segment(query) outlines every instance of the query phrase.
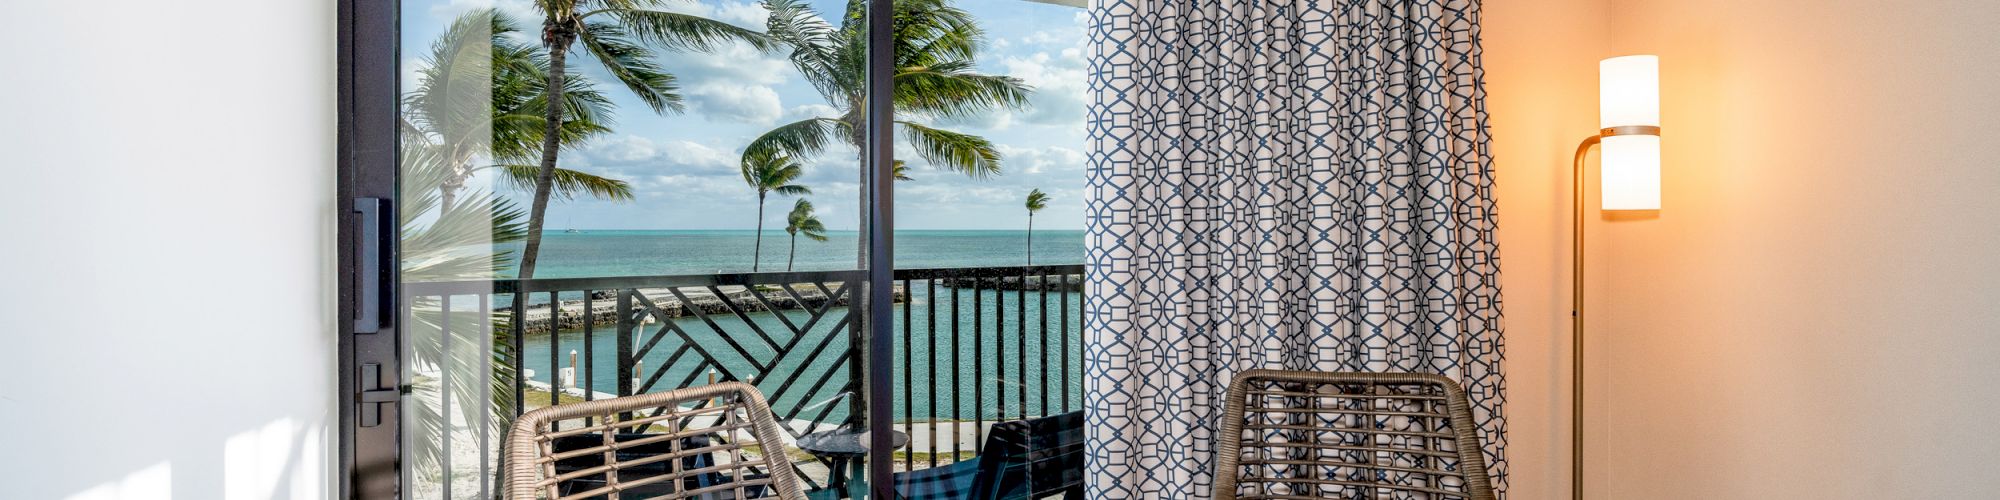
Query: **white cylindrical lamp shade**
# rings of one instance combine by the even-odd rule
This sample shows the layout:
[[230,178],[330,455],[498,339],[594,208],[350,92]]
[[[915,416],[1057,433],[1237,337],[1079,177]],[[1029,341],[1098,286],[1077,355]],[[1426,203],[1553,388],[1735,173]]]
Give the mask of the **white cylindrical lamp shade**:
[[[1603,210],[1656,210],[1660,208],[1660,136],[1653,134],[1611,133],[1601,138],[1602,155],[1601,200]],[[1600,109],[1601,127],[1608,130],[1632,127],[1650,127],[1656,131],[1660,124],[1658,57],[1650,55],[1635,55],[1605,59],[1600,62]]]

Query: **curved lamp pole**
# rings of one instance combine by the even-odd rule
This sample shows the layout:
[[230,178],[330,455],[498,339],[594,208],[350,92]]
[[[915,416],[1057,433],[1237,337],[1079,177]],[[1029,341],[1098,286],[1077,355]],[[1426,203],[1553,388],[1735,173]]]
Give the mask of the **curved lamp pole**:
[[1572,499],[1583,499],[1584,445],[1584,386],[1585,276],[1584,257],[1586,198],[1585,182],[1586,176],[1585,160],[1592,147],[1601,147],[1600,197],[1602,210],[1658,210],[1660,206],[1660,141],[1658,57],[1650,55],[1631,55],[1600,60],[1600,132],[1583,140],[1577,147],[1573,162],[1572,335]]

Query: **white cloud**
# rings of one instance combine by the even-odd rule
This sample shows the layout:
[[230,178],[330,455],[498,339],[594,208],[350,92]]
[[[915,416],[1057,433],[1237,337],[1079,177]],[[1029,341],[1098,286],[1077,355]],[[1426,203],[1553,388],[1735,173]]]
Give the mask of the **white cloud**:
[[1003,154],[1003,162],[1010,173],[1033,174],[1041,174],[1047,172],[1080,172],[1086,156],[1076,149],[1059,146],[1050,146],[1038,148],[1010,146],[1004,143],[996,147]]
[[[612,168],[624,172],[634,172],[640,169],[668,169],[672,175],[689,174],[726,175],[735,173],[738,157],[735,153],[687,140],[672,140],[661,143],[639,136],[627,135],[618,138],[597,141],[581,152],[586,165]],[[648,174],[662,172],[658,170],[647,170]]]
[[641,137],[628,135],[620,138],[596,143],[589,151],[590,156],[612,164],[637,162],[651,159],[656,156],[658,151],[656,146],[651,140]]
[[942,120],[940,124],[948,126],[962,126],[996,131],[1009,129],[1013,124],[1013,112],[1006,110],[996,110],[987,112],[979,113],[968,116]]
[[794,107],[785,112],[783,119],[788,122],[817,117],[834,117],[840,114],[839,109],[829,105],[817,103],[813,103]]
[[766,53],[740,43],[732,43],[708,52],[666,52],[659,54],[659,62],[665,69],[674,74],[686,85],[718,84],[741,85],[771,85],[783,82],[794,77],[796,73],[788,60],[778,53]]
[[773,125],[784,113],[778,93],[770,87],[761,85],[749,86],[735,86],[711,84],[696,87],[683,91],[692,111],[711,121],[745,123],[759,125]]
[[1087,78],[1085,73],[1086,63],[1081,48],[1069,47],[1054,53],[1043,51],[1024,57],[1006,57],[1000,62],[1005,74],[1019,78],[1036,89],[1031,97],[1032,109],[1019,113],[1026,122],[1045,125],[1067,125],[1082,122],[1087,105],[1086,96]]
[[703,195],[726,198],[734,196],[754,196],[754,192],[740,180],[723,176],[705,175],[667,174],[640,178],[636,184],[639,189],[662,193],[648,198],[655,199],[678,199],[697,198]]
[[520,1],[486,0],[450,0],[446,2],[434,3],[428,11],[436,19],[448,20],[455,19],[459,16],[477,9],[494,8],[518,23],[526,24],[532,19],[539,26],[539,14],[532,2]]
[[[746,28],[762,31],[766,27],[769,11],[756,2],[719,2],[714,4],[703,2],[670,2],[662,5],[662,9],[668,11],[701,16]],[[469,0],[453,0],[457,1],[471,1]]]
[[[680,80],[692,114],[697,114],[710,121],[762,125],[774,124],[785,112],[779,93],[772,87],[793,78],[795,71],[781,53],[767,53],[742,43],[733,43],[707,52],[668,52],[660,54],[660,64]],[[758,31],[763,30],[770,11],[758,4],[745,2],[724,2],[717,4],[699,2],[667,3],[667,10],[702,16]]]

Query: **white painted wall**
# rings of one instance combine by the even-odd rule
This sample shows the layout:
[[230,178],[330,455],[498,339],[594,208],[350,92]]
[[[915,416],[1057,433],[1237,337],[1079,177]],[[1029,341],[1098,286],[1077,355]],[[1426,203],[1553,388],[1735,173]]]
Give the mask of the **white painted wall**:
[[309,499],[330,497],[334,428],[334,184],[336,25],[335,1],[195,0],[113,2],[0,2],[0,124],[0,338],[0,497],[24,499]]

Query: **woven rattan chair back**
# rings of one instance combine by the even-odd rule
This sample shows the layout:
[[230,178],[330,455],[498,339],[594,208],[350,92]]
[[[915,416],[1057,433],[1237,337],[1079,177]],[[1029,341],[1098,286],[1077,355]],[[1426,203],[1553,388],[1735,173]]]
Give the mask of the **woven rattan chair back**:
[[[754,387],[736,381],[687,389],[552,406],[528,412],[517,420],[508,436],[506,448],[507,492],[509,500],[562,500],[592,498],[723,499],[770,498],[804,500],[793,465],[788,460],[780,430],[764,397]],[[758,446],[757,454],[744,451],[748,446]]]
[[1467,399],[1458,383],[1439,375],[1403,373],[1337,373],[1255,370],[1240,374],[1231,384],[1219,439],[1215,494],[1216,500],[1259,499],[1495,499]]

